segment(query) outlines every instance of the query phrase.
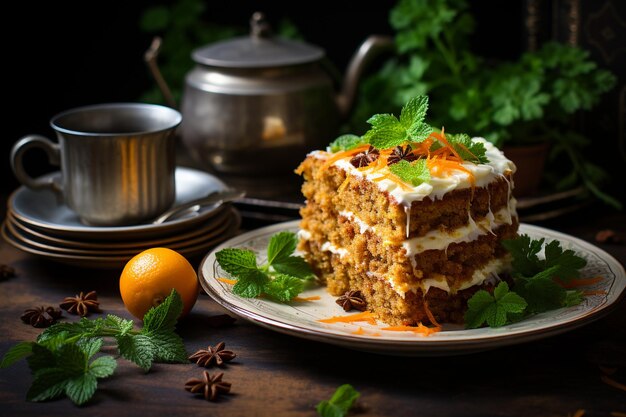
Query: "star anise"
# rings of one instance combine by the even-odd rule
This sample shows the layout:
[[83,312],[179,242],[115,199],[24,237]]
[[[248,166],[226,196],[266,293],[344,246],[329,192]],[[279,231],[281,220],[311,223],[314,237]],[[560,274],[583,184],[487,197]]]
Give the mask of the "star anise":
[[411,162],[417,160],[417,156],[412,153],[412,148],[410,145],[406,145],[406,147],[398,146],[395,147],[392,153],[387,160],[387,164],[390,165],[400,162],[402,160],[406,160],[407,162]]
[[235,353],[229,350],[224,350],[225,346],[225,342],[220,342],[215,347],[209,346],[205,349],[199,350],[188,358],[189,360],[194,361],[200,366],[209,367],[214,364],[221,367],[225,362],[229,362],[236,357]]
[[15,269],[12,267],[8,265],[2,264],[0,264],[0,279],[5,279],[10,278],[15,276]]
[[220,394],[225,394],[229,392],[231,388],[231,383],[222,381],[223,373],[220,373],[212,377],[211,377],[207,371],[203,371],[203,379],[193,378],[189,379],[185,384],[185,389],[190,392],[195,394],[198,393],[203,395],[206,400],[211,401],[215,401]]
[[350,311],[351,309],[355,309],[361,311],[365,311],[367,308],[367,303],[362,295],[361,291],[355,290],[350,290],[336,300],[336,303],[342,307],[346,311]]
[[45,307],[41,306],[25,310],[23,314],[20,317],[23,322],[31,325],[38,328],[48,327],[56,322],[56,320],[62,316],[61,310],[53,308],[52,306]]
[[378,159],[379,155],[379,151],[371,145],[366,151],[357,154],[351,158],[350,162],[354,167],[359,168],[367,166],[371,163]]
[[78,315],[82,317],[86,316],[91,312],[101,312],[97,298],[97,294],[96,291],[92,291],[85,294],[82,292],[74,297],[66,297],[60,305],[60,307],[69,313]]

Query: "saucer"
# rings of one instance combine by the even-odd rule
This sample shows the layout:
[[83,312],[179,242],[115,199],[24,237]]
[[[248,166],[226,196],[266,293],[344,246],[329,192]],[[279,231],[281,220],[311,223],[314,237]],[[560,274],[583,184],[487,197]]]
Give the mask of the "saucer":
[[216,216],[198,225],[189,231],[163,238],[152,238],[144,240],[116,242],[112,241],[86,241],[63,239],[41,233],[21,223],[9,212],[6,217],[5,226],[12,235],[30,246],[51,252],[81,255],[125,255],[153,247],[164,246],[175,249],[204,241],[225,231],[232,216],[232,209],[228,209],[225,204]]
[[[88,268],[121,268],[135,255],[144,249],[139,248],[121,254],[116,251],[87,251],[80,250],[67,253],[59,252],[53,247],[40,243],[34,245],[20,233],[18,229],[13,229],[16,233],[14,234],[9,226],[9,219],[6,219],[0,228],[0,234],[8,243],[21,250],[48,260],[73,266]],[[203,255],[213,247],[236,234],[241,224],[241,217],[236,209],[230,207],[226,210],[228,214],[224,222],[214,231],[201,238],[183,242],[173,247],[167,244],[161,246],[172,248],[187,258]]]
[[[8,201],[8,209],[16,219],[31,228],[47,235],[63,238],[77,238],[81,240],[113,240],[117,241],[128,240],[148,239],[152,237],[161,237],[189,229],[210,218],[218,212],[215,206],[204,207],[197,213],[160,224],[141,224],[129,226],[109,227],[102,227],[90,226],[81,223],[76,213],[59,200],[58,196],[50,190],[32,190],[21,185],[10,197]],[[228,187],[220,180],[207,172],[184,167],[177,167],[175,172],[176,190],[176,196],[174,206],[179,205],[214,192],[223,190]],[[43,176],[43,178],[60,177],[60,171]]]

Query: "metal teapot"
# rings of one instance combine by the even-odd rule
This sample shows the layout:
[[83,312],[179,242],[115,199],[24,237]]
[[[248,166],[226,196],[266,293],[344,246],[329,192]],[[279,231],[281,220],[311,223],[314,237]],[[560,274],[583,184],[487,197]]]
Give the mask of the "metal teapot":
[[[325,55],[324,49],[304,43],[272,36],[270,29],[262,13],[255,12],[250,21],[250,35],[219,42],[193,50],[192,57],[196,65],[186,76],[181,106],[183,118],[179,133],[186,149],[197,162],[210,169],[227,174],[281,174],[292,170],[308,151],[325,147],[337,134],[341,119],[347,116],[353,104],[358,82],[365,65],[377,53],[394,45],[390,37],[370,36],[352,57],[339,94],[334,91],[332,78],[321,64]],[[170,105],[175,106],[156,64],[157,49],[153,48],[145,54],[147,62]]]

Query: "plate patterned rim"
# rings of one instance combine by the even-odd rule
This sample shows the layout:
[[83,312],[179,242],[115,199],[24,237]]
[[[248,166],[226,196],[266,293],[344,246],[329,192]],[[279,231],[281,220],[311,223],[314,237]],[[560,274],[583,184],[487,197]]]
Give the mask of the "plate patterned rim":
[[[215,279],[225,274],[216,262],[215,253],[226,247],[244,247],[253,249],[261,259],[270,236],[280,231],[298,231],[299,220],[264,227],[239,235],[224,242],[207,254],[199,265],[198,274],[202,287],[218,304],[237,315],[264,327],[283,333],[307,339],[339,345],[350,348],[381,353],[414,356],[433,356],[466,353],[534,340],[571,330],[600,318],[611,311],[623,296],[626,285],[626,273],[620,263],[609,254],[599,248],[573,236],[534,225],[520,224],[520,233],[527,234],[534,238],[545,237],[547,241],[558,239],[564,248],[577,250],[589,262],[583,271],[583,275],[601,275],[607,278],[588,289],[605,290],[605,294],[587,296],[581,305],[536,315],[519,322],[496,329],[487,328],[466,330],[456,326],[445,326],[443,331],[427,337],[401,332],[379,332],[385,335],[374,336],[376,328],[364,323],[326,325],[315,320],[345,314],[333,304],[335,297],[330,296],[323,287],[307,290],[302,296],[318,295],[322,297],[319,307],[307,306],[319,302],[281,304],[259,299],[245,299],[232,294],[229,285]],[[367,330],[365,335],[352,334],[358,326]],[[306,317],[313,315],[315,322]]]

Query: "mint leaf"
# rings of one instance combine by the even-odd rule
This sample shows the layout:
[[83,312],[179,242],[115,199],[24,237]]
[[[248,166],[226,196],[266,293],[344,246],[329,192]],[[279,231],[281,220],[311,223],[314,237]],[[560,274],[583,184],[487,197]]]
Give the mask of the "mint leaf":
[[33,350],[33,342],[20,342],[9,349],[5,354],[2,359],[0,363],[0,369],[5,368],[11,365],[17,361],[32,354]]
[[67,379],[72,376],[70,374],[61,368],[51,367],[49,368],[43,369],[36,373],[34,380],[26,395],[26,399],[30,401],[43,401],[53,399],[59,397],[64,393]]
[[117,363],[115,359],[111,356],[101,356],[92,361],[89,367],[89,372],[97,378],[104,378],[112,375],[117,367]]
[[294,256],[290,256],[279,263],[275,263],[271,266],[278,272],[282,274],[290,275],[302,279],[307,279],[311,278],[315,276],[310,266],[302,257]]
[[400,116],[400,120],[391,114],[377,114],[371,117],[367,121],[372,127],[364,136],[367,141],[373,146],[379,149],[384,149],[402,145],[407,142],[423,142],[432,132],[432,128],[423,122],[428,108],[428,96],[418,96],[410,99],[403,107]]
[[360,396],[360,393],[353,388],[350,384],[344,384],[337,388],[330,400],[324,400],[317,404],[316,410],[321,417],[344,417]]
[[514,292],[510,292],[508,284],[502,280],[495,289],[493,296],[484,290],[480,290],[473,295],[468,301],[468,309],[465,316],[466,328],[475,328],[479,327],[485,323],[491,327],[500,327],[506,324],[509,320],[508,315],[513,314],[522,313],[528,305],[524,299]]
[[363,135],[369,143],[376,148],[380,149],[384,149],[400,145],[406,142],[408,138],[406,128],[403,127],[395,116],[391,114],[376,114],[368,119],[367,123],[371,124],[372,128]]
[[66,394],[71,401],[78,405],[81,405],[90,399],[97,389],[97,378],[92,374],[88,372],[87,373],[68,379],[65,383],[64,389]]
[[54,367],[56,364],[56,358],[53,352],[47,348],[37,343],[32,343],[32,355],[26,357],[26,360],[32,373],[35,374],[40,370],[50,367]]
[[134,322],[132,320],[124,319],[120,317],[108,314],[105,319],[105,325],[110,329],[114,331],[120,335],[126,334],[132,330],[134,326]]
[[93,320],[85,318],[81,318],[80,322],[70,323],[65,322],[63,323],[58,323],[48,328],[38,336],[37,341],[39,343],[43,343],[50,339],[58,337],[61,334],[65,334],[65,338],[80,337],[85,337],[86,338],[98,335],[102,329],[106,327],[105,320],[101,318],[95,319]]
[[368,143],[365,139],[359,136],[352,134],[347,134],[340,136],[332,142],[329,146],[331,152],[335,153],[341,151],[345,151],[353,149],[362,144]]
[[182,338],[173,332],[163,331],[146,333],[145,335],[152,340],[153,361],[157,362],[176,363],[188,363],[188,356]]
[[295,233],[291,232],[279,232],[272,236],[268,245],[267,252],[267,264],[272,265],[275,263],[280,263],[290,257],[296,249],[297,241],[297,237]]
[[163,330],[173,332],[178,318],[183,310],[183,304],[180,296],[174,288],[161,304],[148,310],[143,319],[143,327],[141,332],[144,334],[152,331]]
[[258,269],[256,261],[256,256],[253,251],[248,249],[226,248],[216,253],[216,258],[218,263],[225,271],[234,276],[239,278],[245,275],[255,273]]
[[430,178],[430,174],[424,159],[421,159],[410,163],[406,160],[402,160],[395,164],[389,166],[390,171],[397,176],[403,181],[414,186],[417,186],[429,180]]
[[116,337],[119,352],[122,357],[133,362],[145,371],[147,372],[152,365],[155,354],[155,350],[151,338],[143,334],[137,335],[125,335]]
[[265,285],[263,292],[276,299],[283,302],[287,302],[292,300],[296,296],[303,291],[303,281],[299,278],[283,274],[279,274]]
[[263,272],[257,269],[257,270],[250,271],[245,275],[240,276],[232,289],[234,294],[247,298],[253,298],[259,296],[268,281],[269,283],[270,277]]
[[401,110],[400,118],[399,120],[402,126],[406,128],[407,130],[414,126],[423,124],[428,108],[428,96],[422,95],[411,99],[405,104]]

